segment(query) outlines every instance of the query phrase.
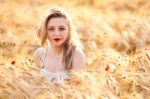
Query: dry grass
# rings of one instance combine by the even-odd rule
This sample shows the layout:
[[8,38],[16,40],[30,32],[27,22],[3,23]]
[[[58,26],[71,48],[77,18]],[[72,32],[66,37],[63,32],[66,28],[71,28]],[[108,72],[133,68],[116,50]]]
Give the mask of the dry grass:
[[[150,4],[149,0],[123,0],[125,1],[108,0],[104,2],[100,0],[99,1],[95,0],[80,0],[72,1],[64,0],[61,2],[58,0],[42,0],[44,1],[36,0],[23,0],[15,0],[11,1],[5,0],[0,0],[0,17],[0,68],[0,99],[149,99],[150,97],[150,35],[150,11]],[[70,14],[77,27],[81,40],[84,45],[87,58],[87,65],[88,71],[81,73],[73,73],[67,80],[65,85],[57,86],[53,85],[48,82],[46,78],[40,77],[39,73],[40,69],[34,65],[34,62],[32,58],[33,51],[39,46],[39,42],[35,35],[36,27],[43,12],[51,6],[59,6],[66,9]]]

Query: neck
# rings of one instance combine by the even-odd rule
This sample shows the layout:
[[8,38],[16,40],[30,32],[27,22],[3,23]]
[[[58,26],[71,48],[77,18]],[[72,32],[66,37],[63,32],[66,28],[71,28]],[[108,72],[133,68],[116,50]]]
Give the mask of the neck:
[[62,46],[51,46],[52,51],[55,55],[59,55],[62,51]]

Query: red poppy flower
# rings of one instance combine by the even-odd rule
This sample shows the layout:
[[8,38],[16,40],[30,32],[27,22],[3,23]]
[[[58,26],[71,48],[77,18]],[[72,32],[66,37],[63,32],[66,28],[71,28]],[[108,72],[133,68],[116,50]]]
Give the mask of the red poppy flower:
[[13,65],[17,62],[15,60],[10,63]]
[[108,64],[105,69],[105,71],[108,71],[110,69]]

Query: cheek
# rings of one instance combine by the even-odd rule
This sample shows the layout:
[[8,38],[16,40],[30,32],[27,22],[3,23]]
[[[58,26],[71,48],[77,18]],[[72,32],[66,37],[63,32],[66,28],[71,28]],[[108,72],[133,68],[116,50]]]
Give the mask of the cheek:
[[47,36],[51,36],[52,34],[53,33],[48,31],[47,34]]
[[47,37],[50,41],[52,37],[52,33],[48,32],[47,33]]
[[63,34],[64,38],[67,38],[69,33],[67,32],[69,31],[65,31]]

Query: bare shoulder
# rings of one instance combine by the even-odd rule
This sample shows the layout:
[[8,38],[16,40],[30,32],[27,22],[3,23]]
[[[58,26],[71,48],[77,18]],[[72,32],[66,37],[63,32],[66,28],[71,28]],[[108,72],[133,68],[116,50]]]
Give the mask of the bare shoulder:
[[36,49],[33,54],[33,56],[36,56],[34,57],[38,56],[42,56],[44,54],[45,50],[43,47],[39,47],[41,48]]
[[33,56],[34,60],[37,65],[41,65],[43,63],[45,54],[45,49],[41,47],[37,49],[36,49],[33,54]]
[[86,68],[85,64],[86,66],[86,58],[85,54],[82,49],[75,49],[73,60],[73,70],[78,70],[76,71],[81,70],[82,70]]

